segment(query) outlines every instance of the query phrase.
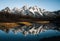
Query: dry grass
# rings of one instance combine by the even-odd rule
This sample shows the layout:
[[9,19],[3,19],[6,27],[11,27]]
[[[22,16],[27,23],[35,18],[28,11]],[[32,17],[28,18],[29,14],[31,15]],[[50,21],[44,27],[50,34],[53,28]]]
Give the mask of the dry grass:
[[7,28],[12,28],[16,26],[20,26],[16,23],[0,23],[0,26],[3,26]]
[[[32,23],[28,22],[18,22],[16,23],[0,23],[0,27],[11,28],[13,28],[17,26],[21,26],[19,25],[22,24],[23,24],[27,26],[32,25]],[[49,21],[39,21],[35,23],[39,23],[44,24],[49,23]],[[19,24],[17,23],[21,23]]]
[[29,22],[28,22],[18,22],[18,23],[27,25],[28,26],[33,24]]
[[45,24],[50,23],[50,21],[38,21],[37,23]]

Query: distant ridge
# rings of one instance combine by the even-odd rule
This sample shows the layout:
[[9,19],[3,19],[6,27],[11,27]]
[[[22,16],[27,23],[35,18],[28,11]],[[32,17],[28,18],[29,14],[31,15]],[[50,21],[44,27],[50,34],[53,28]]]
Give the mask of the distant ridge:
[[[0,13],[0,21],[3,21],[1,20],[5,21],[29,21],[34,20],[32,21],[37,20],[59,20],[60,18],[60,10],[51,12],[49,11],[45,11],[45,9],[42,9],[36,6],[32,7],[23,6],[22,8],[19,8],[21,9],[14,7],[16,8],[10,9],[11,8],[7,7],[6,8],[1,10]],[[23,20],[20,20],[21,19]],[[27,20],[27,19],[28,19],[29,20]]]

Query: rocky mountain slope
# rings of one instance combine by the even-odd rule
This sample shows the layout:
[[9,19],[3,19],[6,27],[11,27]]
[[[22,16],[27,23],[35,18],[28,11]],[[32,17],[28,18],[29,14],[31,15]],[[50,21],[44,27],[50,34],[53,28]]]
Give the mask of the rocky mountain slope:
[[[0,11],[0,19],[3,18],[7,19],[8,21],[8,19],[13,20],[15,19],[16,20],[20,19],[21,17],[24,18],[33,19],[31,18],[35,19],[46,20],[52,20],[58,18],[60,18],[59,15],[60,17],[60,10],[51,12],[52,11],[45,11],[45,9],[42,9],[36,6],[32,7],[23,6],[22,8],[19,8],[21,9],[14,7],[16,8],[11,9],[8,7],[7,7],[4,9]],[[7,18],[5,18],[5,17],[6,17]]]

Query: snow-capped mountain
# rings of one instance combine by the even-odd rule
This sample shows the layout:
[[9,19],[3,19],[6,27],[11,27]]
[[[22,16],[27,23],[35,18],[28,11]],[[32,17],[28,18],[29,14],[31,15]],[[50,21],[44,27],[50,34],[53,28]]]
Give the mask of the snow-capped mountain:
[[23,7],[19,9],[17,8],[16,7],[11,10],[9,9],[11,8],[7,7],[1,11],[10,12],[16,14],[28,15],[31,15],[29,14],[36,16],[34,15],[38,15],[36,14],[43,16],[42,12],[43,14],[43,10],[42,10],[36,6],[32,7],[24,6]]
[[4,9],[0,11],[7,12],[14,14],[25,15],[34,17],[38,18],[43,17],[53,17],[54,15],[54,17],[58,15],[60,15],[60,14],[58,14],[55,12],[45,11],[45,9],[42,9],[36,6],[31,7],[25,6],[21,7],[23,8],[16,8],[16,7],[12,9],[11,9],[8,7],[7,7]]
[[31,12],[32,12],[35,16],[36,12],[41,15],[43,15],[42,12],[43,11],[36,6],[33,7],[32,7],[28,10]]
[[4,9],[0,11],[4,12],[10,12],[10,8],[8,7],[7,7]]
[[19,14],[21,10],[15,7],[15,9],[14,7],[11,11],[11,13],[18,14]]

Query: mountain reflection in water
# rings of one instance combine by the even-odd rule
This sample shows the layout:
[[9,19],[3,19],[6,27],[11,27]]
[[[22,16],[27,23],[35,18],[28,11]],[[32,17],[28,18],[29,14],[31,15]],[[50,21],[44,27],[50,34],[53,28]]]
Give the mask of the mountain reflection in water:
[[42,32],[47,32],[49,30],[53,30],[60,31],[60,26],[59,28],[58,24],[52,23],[45,24],[35,23],[31,23],[33,24],[28,26],[26,25],[20,25],[10,29],[2,29],[0,30],[7,32],[5,33],[9,33],[9,31],[11,31],[15,34],[19,33],[19,32],[26,36],[26,35],[30,35],[28,34],[32,35],[36,35]]
[[29,26],[25,25],[21,25],[10,29],[0,29],[0,41],[39,41],[41,39],[54,36],[60,36],[60,29],[59,24],[51,23],[45,24],[33,23],[31,24],[34,24]]

